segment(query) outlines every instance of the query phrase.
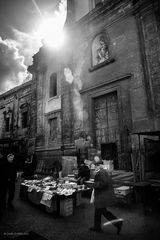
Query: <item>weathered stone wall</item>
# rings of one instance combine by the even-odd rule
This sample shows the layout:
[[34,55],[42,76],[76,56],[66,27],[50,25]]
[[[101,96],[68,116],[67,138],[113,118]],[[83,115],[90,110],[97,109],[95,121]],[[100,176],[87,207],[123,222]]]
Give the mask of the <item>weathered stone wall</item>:
[[74,121],[73,117],[73,113],[72,90],[71,85],[64,79],[63,83],[62,94],[62,116],[63,114],[62,119],[63,137],[62,135],[63,140],[63,144],[71,144],[73,141],[73,121]]
[[[160,43],[160,33],[158,25],[159,26],[160,22],[158,18],[158,14],[160,13],[158,9],[158,5],[155,0],[155,5],[151,4],[147,4],[149,5],[144,9],[140,9],[139,12],[140,21],[139,22],[141,25],[142,36],[141,42],[144,52],[143,51],[144,56],[144,62],[148,71],[146,73],[146,80],[150,84],[146,87],[147,97],[148,95],[148,101],[150,101],[151,109],[152,109],[151,116],[153,118],[159,118],[160,116],[160,80],[159,82],[160,76],[160,70],[159,65],[160,67],[160,47],[159,49]],[[160,127],[158,123],[158,127]]]
[[31,98],[30,113],[30,123],[31,121],[30,128],[30,138],[35,138],[36,136],[36,132],[37,126],[36,121],[37,123],[37,94],[36,81],[35,77],[36,78],[35,74],[33,74],[32,77],[31,92]]
[[[153,163],[154,153],[158,154],[157,149],[157,145],[159,140],[160,124],[159,114],[160,110],[159,101],[160,87],[159,89],[160,81],[160,73],[159,64],[160,52],[159,48],[160,44],[159,25],[159,16],[160,10],[159,1],[145,0],[141,0],[139,1],[135,1],[134,10],[134,15],[136,20],[138,33],[139,37],[139,47],[140,51],[144,77],[143,80],[144,91],[146,96],[146,101],[145,101],[147,112],[146,118],[142,119],[133,119],[133,132],[140,133],[131,136],[132,148],[132,157],[133,167],[137,175],[137,179],[144,180],[150,173],[145,171],[153,171],[153,165],[156,163]],[[145,139],[151,139],[154,143],[153,145],[149,146],[145,146]],[[148,157],[149,151],[152,151],[152,158],[150,163],[147,163],[149,156]],[[134,106],[138,106],[140,113],[141,107],[139,104],[139,99],[137,99]],[[151,166],[150,169],[146,166],[149,164]],[[157,166],[157,169],[154,171],[159,171]],[[148,147],[151,149],[146,149]]]
[[[0,139],[22,140],[25,142],[24,149],[22,149],[23,153],[28,151],[28,145],[29,139],[33,137],[34,135],[34,130],[33,132],[35,120],[31,115],[31,108],[33,112],[33,110],[31,105],[32,103],[31,98],[32,100],[31,93],[31,81],[26,83],[25,83],[5,93],[0,96],[0,130],[1,128],[0,135]],[[21,115],[21,109],[20,109],[22,105],[25,105],[28,113],[27,121],[27,125],[26,128],[22,128]],[[5,116],[9,116],[11,120],[10,122],[9,131],[6,131]],[[31,134],[32,131],[32,136]]]
[[[35,131],[36,145],[36,151],[37,159],[40,160],[44,159],[50,160],[54,162],[56,158],[60,155],[61,151],[60,152],[61,146],[61,82],[60,71],[59,60],[53,52],[49,52],[44,46],[40,51],[34,58],[34,64],[32,68],[35,84],[34,90],[32,96],[33,97],[35,96],[36,101],[35,104],[36,112],[35,110],[36,116],[36,127]],[[53,73],[57,73],[57,96],[51,98],[49,97],[50,81],[50,77]],[[56,118],[57,122],[56,137],[52,138],[50,135],[50,127],[49,122],[51,118]],[[33,119],[35,114],[33,113]]]

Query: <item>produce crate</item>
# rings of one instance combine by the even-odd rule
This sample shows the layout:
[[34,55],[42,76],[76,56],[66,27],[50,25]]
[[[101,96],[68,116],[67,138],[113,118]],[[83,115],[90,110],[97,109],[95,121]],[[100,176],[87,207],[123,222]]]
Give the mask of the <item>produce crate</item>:
[[73,199],[71,198],[66,199],[60,200],[60,216],[69,216],[73,214]]
[[57,203],[56,198],[52,198],[52,202],[50,207],[46,206],[45,207],[45,211],[49,213],[57,213]]
[[28,200],[33,203],[37,205],[39,205],[42,197],[42,192],[38,192],[35,190],[30,191],[32,192],[28,192]]

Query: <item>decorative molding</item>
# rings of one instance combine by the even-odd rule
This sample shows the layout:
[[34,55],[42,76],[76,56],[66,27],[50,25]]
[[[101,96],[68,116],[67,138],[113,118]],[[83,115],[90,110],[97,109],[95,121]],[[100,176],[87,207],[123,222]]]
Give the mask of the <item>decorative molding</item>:
[[92,72],[102,67],[114,62],[115,60],[116,59],[112,58],[110,59],[109,59],[105,61],[90,68],[89,69],[90,72]]
[[93,87],[87,88],[83,90],[80,91],[80,94],[83,94],[90,91],[94,90],[98,88],[100,88],[115,82],[127,79],[127,78],[131,78],[132,74],[131,73],[127,73],[129,74],[119,76],[115,78],[110,80],[110,81],[103,83]]
[[[116,20],[113,21],[113,22],[118,20],[122,18],[127,14],[132,12],[132,2],[131,0],[127,0],[123,2],[124,1],[118,0],[110,0],[108,1],[99,7],[96,7],[87,14],[74,24],[73,23],[72,28],[78,28],[82,27],[82,28],[91,22],[96,21],[96,20],[101,21],[102,19],[102,17],[112,15],[115,10],[116,8],[117,10],[118,11],[122,6],[125,10],[125,13],[123,10],[123,14],[119,15],[116,16]],[[112,24],[111,22],[109,25]]]
[[57,109],[55,110],[44,114],[46,118],[47,116],[49,119],[50,115],[55,114],[61,113],[61,109]]
[[50,151],[61,150],[61,145],[57,146],[59,147],[55,146],[57,147],[47,148],[36,147],[35,150],[37,152],[45,152]]
[[5,97],[9,97],[9,95],[11,95],[15,93],[16,92],[20,91],[25,88],[31,85],[32,84],[32,80],[28,81],[25,83],[15,87],[16,88],[11,89],[4,93],[0,94],[0,99]]

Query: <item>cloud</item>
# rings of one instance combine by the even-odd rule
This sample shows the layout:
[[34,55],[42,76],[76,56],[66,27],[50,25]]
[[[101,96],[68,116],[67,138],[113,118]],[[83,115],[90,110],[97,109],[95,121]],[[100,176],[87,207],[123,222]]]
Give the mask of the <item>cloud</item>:
[[35,34],[29,34],[21,32],[15,29],[13,29],[13,39],[2,39],[0,36],[0,94],[4,93],[10,89],[15,87],[29,80],[31,80],[32,75],[27,71],[28,66],[32,64],[34,54],[36,54],[39,50],[42,44],[41,43],[38,39]]
[[39,50],[42,45],[42,43],[40,39],[36,34],[36,32],[28,33],[24,33],[19,31],[15,29],[13,29],[14,38],[16,42],[16,47],[18,48],[20,56],[24,56],[24,64],[28,66],[32,64],[33,62],[33,57]]

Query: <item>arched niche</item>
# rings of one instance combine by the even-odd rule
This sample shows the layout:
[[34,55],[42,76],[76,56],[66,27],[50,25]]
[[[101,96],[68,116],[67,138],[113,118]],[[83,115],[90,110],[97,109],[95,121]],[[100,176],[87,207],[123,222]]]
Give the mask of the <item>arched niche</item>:
[[107,36],[103,33],[101,33],[97,35],[94,39],[92,43],[92,67],[93,67],[99,64],[103,63],[107,61],[107,63],[110,59],[110,57],[108,45],[106,37]]

